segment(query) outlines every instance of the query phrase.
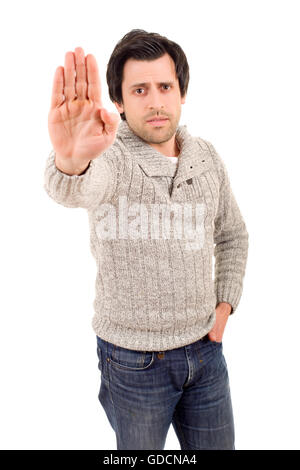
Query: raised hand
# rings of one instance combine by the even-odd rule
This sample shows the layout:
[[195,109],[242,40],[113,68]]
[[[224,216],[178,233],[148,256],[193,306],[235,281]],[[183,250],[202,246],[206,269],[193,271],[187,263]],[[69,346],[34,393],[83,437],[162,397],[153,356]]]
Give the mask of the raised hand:
[[101,84],[96,60],[92,54],[85,56],[82,48],[76,47],[75,52],[66,52],[65,57],[65,67],[60,66],[56,69],[53,82],[51,105],[48,117],[48,128],[51,141],[56,154],[55,162],[59,167],[78,174],[86,168],[90,160],[95,159],[114,142],[119,121],[119,115],[108,111],[102,107],[101,94]]

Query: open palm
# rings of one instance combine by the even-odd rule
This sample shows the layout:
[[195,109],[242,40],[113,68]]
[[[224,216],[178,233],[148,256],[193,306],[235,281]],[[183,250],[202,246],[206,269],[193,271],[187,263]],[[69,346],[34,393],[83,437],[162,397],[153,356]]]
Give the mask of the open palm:
[[119,116],[106,110],[102,107],[101,94],[101,87],[97,64],[94,56],[90,54],[85,57],[83,49],[78,47],[74,52],[67,52],[65,56],[65,67],[58,67],[55,72],[52,91],[51,106],[48,117],[48,128],[51,141],[58,158],[65,160],[72,160],[73,166],[84,166],[91,160],[97,157],[114,142],[119,120]]

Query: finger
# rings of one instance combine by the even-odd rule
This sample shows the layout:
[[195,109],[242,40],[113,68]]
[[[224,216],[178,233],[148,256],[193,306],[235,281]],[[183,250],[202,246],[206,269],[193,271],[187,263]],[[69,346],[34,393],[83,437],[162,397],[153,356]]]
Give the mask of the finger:
[[87,80],[85,60],[84,52],[82,48],[78,47],[76,48],[75,49],[75,60],[76,74],[75,87],[78,99],[85,100],[87,97]]
[[56,70],[54,75],[52,91],[51,102],[51,109],[52,109],[59,106],[64,102],[64,70],[62,66],[58,66]]
[[215,331],[211,330],[213,331],[210,331],[208,334],[208,338],[209,336],[210,341],[216,341],[216,335]]
[[104,124],[104,130],[108,133],[110,133],[114,131],[117,127],[119,119],[119,117],[117,114],[113,113],[109,113],[105,108],[101,108],[100,111],[101,118]]
[[71,100],[75,99],[75,70],[74,53],[72,52],[67,52],[65,55],[65,61],[64,78],[65,82],[64,87],[64,94],[66,98],[66,100]]
[[101,92],[101,85],[98,67],[95,57],[91,54],[87,54],[86,59],[87,76],[88,86],[87,95],[89,99],[93,101],[100,107],[102,107]]

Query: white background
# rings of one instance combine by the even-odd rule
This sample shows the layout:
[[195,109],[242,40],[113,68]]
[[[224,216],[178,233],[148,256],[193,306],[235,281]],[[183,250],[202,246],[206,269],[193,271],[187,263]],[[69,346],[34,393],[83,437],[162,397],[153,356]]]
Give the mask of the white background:
[[[51,147],[47,125],[54,72],[57,65],[64,65],[65,53],[79,46],[97,58],[103,89],[103,105],[110,111],[117,111],[109,99],[105,75],[107,62],[117,41],[134,27],[165,35],[181,45],[187,56],[191,75],[186,104],[182,108],[181,124],[187,124],[190,133],[211,141],[227,166],[233,190],[245,220],[249,234],[249,254],[242,298],[235,314],[228,321],[224,337],[224,352],[229,370],[235,419],[237,449],[300,449],[299,424],[299,360],[299,167],[300,149],[299,132],[300,38],[298,2],[289,0],[163,1],[34,1],[1,3],[1,58],[1,225],[0,426],[0,444],[2,449],[116,449],[115,435],[98,400],[100,374],[97,367],[96,338],[91,326],[95,289],[96,265],[89,248],[89,232],[87,212],[83,209],[69,209],[54,203],[43,189],[44,166]],[[165,450],[181,449],[171,425],[166,442]]]

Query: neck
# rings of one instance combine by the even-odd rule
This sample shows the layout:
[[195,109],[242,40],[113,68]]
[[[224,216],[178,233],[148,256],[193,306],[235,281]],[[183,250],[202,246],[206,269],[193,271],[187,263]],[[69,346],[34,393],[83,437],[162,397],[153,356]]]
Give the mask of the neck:
[[180,154],[180,149],[176,140],[175,135],[168,141],[160,144],[152,143],[148,144],[151,146],[156,150],[166,156],[169,157],[169,156],[176,157]]

